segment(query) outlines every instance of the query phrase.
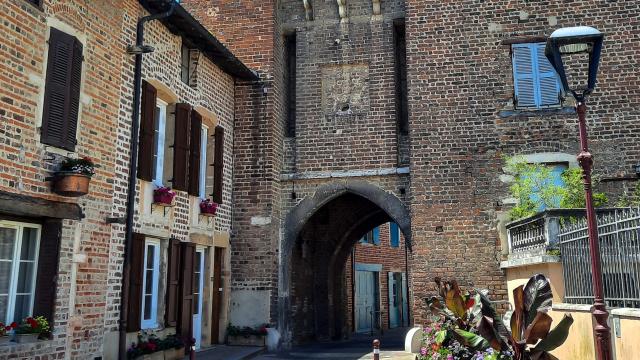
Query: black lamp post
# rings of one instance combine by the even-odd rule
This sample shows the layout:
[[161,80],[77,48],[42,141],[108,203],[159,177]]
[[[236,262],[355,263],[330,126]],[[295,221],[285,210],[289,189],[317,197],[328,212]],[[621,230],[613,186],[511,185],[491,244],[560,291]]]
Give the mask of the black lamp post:
[[[586,112],[585,97],[592,92],[595,86],[603,39],[603,34],[591,27],[581,26],[559,29],[553,32],[547,41],[545,54],[560,77],[563,89],[562,94],[571,93],[576,101],[576,107],[579,119],[579,126],[581,150],[578,156],[578,161],[583,171],[590,255],[591,261],[594,302],[591,311],[595,320],[594,331],[596,353],[598,360],[611,360],[612,356],[610,328],[607,323],[608,314],[604,300],[604,294],[601,267],[596,216],[593,204],[591,174],[593,162],[592,156],[589,151],[585,116]],[[570,70],[570,77],[568,80],[566,68]],[[588,57],[588,65],[582,58]]]

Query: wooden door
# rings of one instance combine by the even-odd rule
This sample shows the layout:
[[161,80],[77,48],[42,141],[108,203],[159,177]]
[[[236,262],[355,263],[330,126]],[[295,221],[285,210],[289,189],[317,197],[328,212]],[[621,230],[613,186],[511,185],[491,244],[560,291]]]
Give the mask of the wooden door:
[[399,273],[388,272],[388,288],[389,310],[389,328],[395,328],[400,326],[402,318],[401,309],[401,305],[400,284],[401,280],[399,279],[400,275]]
[[222,295],[223,288],[222,275],[222,271],[224,264],[224,248],[215,247],[214,253],[213,276],[212,314],[211,337],[212,344],[219,344],[220,315],[222,304]]
[[367,271],[356,271],[356,299],[355,303],[356,325],[356,332],[368,332],[373,330],[373,325],[372,312],[376,310],[375,297],[375,282],[374,278],[375,272]]

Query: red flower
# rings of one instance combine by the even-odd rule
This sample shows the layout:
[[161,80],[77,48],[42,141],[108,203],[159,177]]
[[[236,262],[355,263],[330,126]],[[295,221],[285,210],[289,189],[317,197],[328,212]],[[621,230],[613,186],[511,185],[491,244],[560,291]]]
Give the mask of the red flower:
[[154,351],[155,351],[157,346],[155,346],[157,345],[153,343],[149,343],[148,346],[149,350]]
[[18,324],[16,322],[12,322],[10,325],[11,328],[14,329],[18,327]]

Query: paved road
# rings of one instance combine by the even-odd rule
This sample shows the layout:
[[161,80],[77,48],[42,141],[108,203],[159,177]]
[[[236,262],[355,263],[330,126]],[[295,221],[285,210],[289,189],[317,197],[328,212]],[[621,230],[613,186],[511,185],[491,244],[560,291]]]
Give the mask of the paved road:
[[404,337],[408,329],[393,329],[382,336],[378,335],[371,336],[367,334],[356,335],[348,341],[319,343],[296,347],[285,353],[272,354],[268,353],[260,355],[254,358],[259,360],[320,359],[353,360],[365,359],[369,360],[373,359],[372,350],[372,341],[377,338],[381,340],[381,354],[380,359],[409,360],[414,360],[415,356],[403,352],[404,348]]

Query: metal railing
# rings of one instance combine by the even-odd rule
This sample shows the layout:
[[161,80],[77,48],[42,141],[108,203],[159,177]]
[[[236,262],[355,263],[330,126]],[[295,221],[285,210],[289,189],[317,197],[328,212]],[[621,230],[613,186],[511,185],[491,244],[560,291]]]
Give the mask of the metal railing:
[[[640,208],[620,208],[616,209],[608,209],[604,212],[598,212],[597,218],[605,298],[608,306],[615,307],[640,308]],[[565,302],[577,304],[592,304],[593,298],[587,226],[586,218],[582,217],[573,217],[559,222],[559,231],[558,235],[563,271],[565,290]]]

